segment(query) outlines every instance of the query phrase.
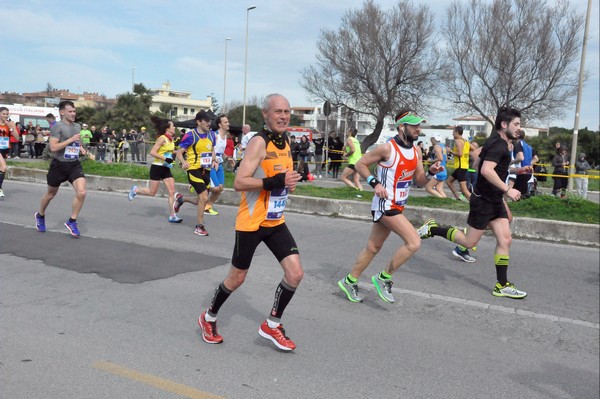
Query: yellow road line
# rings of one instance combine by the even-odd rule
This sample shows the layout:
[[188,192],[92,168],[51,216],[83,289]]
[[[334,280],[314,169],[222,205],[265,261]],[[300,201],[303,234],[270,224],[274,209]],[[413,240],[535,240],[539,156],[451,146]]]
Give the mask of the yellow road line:
[[174,393],[183,397],[191,399],[225,399],[224,397],[218,396],[181,384],[148,374],[143,373],[106,361],[99,361],[94,363],[93,367],[128,379],[140,382],[145,384],[150,385],[163,391]]

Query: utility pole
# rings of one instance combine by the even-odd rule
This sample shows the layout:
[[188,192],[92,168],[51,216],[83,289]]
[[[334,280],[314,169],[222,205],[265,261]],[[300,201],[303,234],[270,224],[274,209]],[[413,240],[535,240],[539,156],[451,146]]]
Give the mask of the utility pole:
[[[592,0],[588,0],[588,6],[587,8],[583,42],[581,57],[577,97],[575,115],[570,161],[568,171],[569,169],[569,176],[575,173],[574,166],[577,159],[577,154],[578,132],[580,114],[582,90],[583,86],[586,50],[589,27],[590,15],[591,14]],[[573,178],[570,176],[568,183],[567,190],[572,192],[573,186]]]

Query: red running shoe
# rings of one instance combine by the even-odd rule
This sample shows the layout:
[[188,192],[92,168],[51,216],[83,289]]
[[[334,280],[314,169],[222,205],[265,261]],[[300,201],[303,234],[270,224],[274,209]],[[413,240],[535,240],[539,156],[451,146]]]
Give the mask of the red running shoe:
[[178,192],[175,192],[174,196],[173,211],[176,215],[178,213],[183,203],[183,195]]
[[275,328],[270,328],[266,320],[265,320],[260,327],[258,332],[260,336],[270,340],[280,349],[284,351],[293,351],[296,347],[295,343],[289,338],[285,334],[285,330],[281,324]]
[[210,344],[219,344],[223,342],[223,338],[218,334],[217,330],[216,321],[212,322],[207,322],[205,318],[206,311],[201,314],[198,320],[198,323],[202,331],[202,339],[206,342]]

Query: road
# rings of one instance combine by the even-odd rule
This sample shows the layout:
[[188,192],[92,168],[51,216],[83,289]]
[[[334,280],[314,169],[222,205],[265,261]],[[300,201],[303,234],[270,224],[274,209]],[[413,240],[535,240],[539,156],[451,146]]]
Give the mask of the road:
[[210,237],[193,235],[195,210],[186,203],[180,213],[185,221],[177,226],[166,222],[166,198],[140,197],[129,203],[123,193],[89,192],[79,222],[82,238],[69,237],[63,224],[70,211],[72,188],[63,187],[47,211],[47,233],[34,230],[33,214],[45,189],[43,185],[5,180],[6,197],[0,204],[0,397],[9,398],[447,398],[525,397],[530,398],[597,398],[599,390],[599,286],[598,249],[519,240],[514,240],[508,277],[530,295],[521,302],[489,295],[495,279],[492,238],[487,236],[480,242],[474,264],[465,264],[451,257],[451,244],[438,238],[424,241],[420,252],[395,274],[395,304],[384,304],[368,283],[370,275],[380,271],[401,241],[392,235],[360,282],[366,300],[360,304],[349,303],[339,292],[335,282],[347,273],[371,231],[369,222],[288,213],[286,217],[300,249],[306,276],[283,317],[284,326],[298,347],[293,353],[280,353],[256,333],[271,308],[275,288],[283,274],[265,246],[258,249],[246,283],[222,307],[218,326],[226,342],[212,346],[201,341],[196,319],[209,303],[214,289],[227,273],[234,239],[235,206],[215,206],[222,214],[205,220]]

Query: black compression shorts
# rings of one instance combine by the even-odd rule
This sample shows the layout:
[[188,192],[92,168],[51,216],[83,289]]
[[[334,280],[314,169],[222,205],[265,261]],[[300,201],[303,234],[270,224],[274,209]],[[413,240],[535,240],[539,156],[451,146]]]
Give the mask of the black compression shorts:
[[266,245],[280,262],[290,255],[299,254],[299,251],[295,241],[285,223],[282,224],[274,227],[259,227],[258,231],[249,232],[236,230],[236,237],[232,260],[232,265],[237,268],[243,270],[247,270],[250,266],[255,250],[262,241]]

